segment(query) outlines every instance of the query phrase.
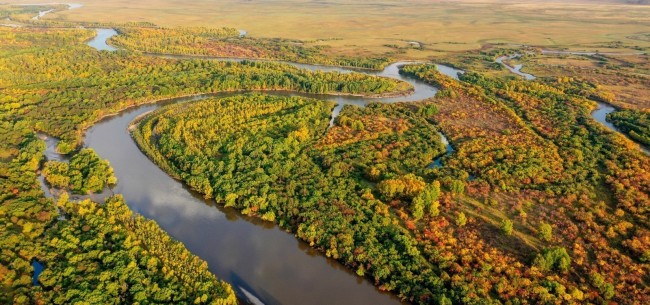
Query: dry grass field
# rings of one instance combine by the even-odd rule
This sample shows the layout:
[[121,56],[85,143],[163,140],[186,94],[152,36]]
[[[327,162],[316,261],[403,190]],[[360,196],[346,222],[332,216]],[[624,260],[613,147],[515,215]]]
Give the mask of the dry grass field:
[[[509,43],[584,50],[602,49],[609,43],[620,40],[625,46],[650,47],[650,40],[645,39],[650,32],[650,6],[625,4],[626,0],[614,1],[543,1],[521,0],[517,1],[477,0],[440,1],[434,0],[401,0],[361,1],[339,0],[318,1],[284,0],[195,0],[191,2],[176,0],[107,0],[103,1],[73,0],[84,5],[78,9],[49,15],[45,17],[75,21],[96,21],[115,22],[146,21],[165,26],[202,26],[213,27],[230,26],[247,30],[251,36],[293,38],[333,46],[332,52],[360,55],[396,52],[403,58],[428,58],[450,52],[477,49],[488,43]],[[8,0],[7,3],[33,3],[39,1],[29,0]],[[423,48],[416,48],[408,42],[421,42]]]

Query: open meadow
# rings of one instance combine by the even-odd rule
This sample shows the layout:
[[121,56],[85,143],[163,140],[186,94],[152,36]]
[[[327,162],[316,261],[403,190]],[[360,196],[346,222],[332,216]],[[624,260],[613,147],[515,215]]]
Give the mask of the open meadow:
[[[524,44],[554,48],[568,48],[578,50],[606,49],[611,43],[620,41],[627,47],[650,47],[647,37],[650,32],[650,5],[629,5],[622,1],[529,1],[464,0],[454,1],[409,0],[359,1],[340,0],[318,1],[281,0],[277,1],[195,0],[190,7],[185,1],[169,0],[128,1],[124,0],[90,1],[80,0],[81,8],[49,15],[45,19],[63,19],[72,21],[123,22],[145,21],[162,26],[177,26],[234,27],[247,30],[250,35],[256,37],[279,37],[308,41],[310,45],[325,44],[333,47],[330,52],[361,55],[374,55],[388,53],[398,54],[400,58],[427,58],[449,52],[478,49],[487,44],[500,43]],[[34,3],[29,0],[9,0],[8,3]]]

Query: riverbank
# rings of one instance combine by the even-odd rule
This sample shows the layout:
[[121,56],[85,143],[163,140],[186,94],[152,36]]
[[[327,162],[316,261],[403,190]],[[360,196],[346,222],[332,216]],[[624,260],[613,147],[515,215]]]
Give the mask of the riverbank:
[[591,116],[605,127],[610,130],[621,135],[630,141],[638,146],[641,151],[647,155],[650,155],[650,148],[638,142],[631,138],[622,131],[615,126],[611,122],[607,121],[607,115],[615,112],[619,110],[615,106],[601,101],[602,102],[596,102],[597,108],[591,110]]

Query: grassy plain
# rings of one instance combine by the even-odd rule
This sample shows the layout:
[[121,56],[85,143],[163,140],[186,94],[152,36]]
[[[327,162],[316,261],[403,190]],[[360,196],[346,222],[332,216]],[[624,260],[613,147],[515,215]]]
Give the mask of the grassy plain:
[[[49,15],[44,18],[63,19],[74,21],[97,21],[114,22],[147,21],[164,26],[203,26],[212,27],[231,26],[247,30],[251,36],[291,38],[333,46],[331,52],[360,55],[396,52],[400,58],[426,58],[450,52],[477,49],[487,44],[500,43],[526,44],[554,48],[569,48],[579,50],[603,49],[609,42],[620,41],[627,46],[650,47],[650,42],[647,38],[650,33],[650,6],[625,4],[620,1],[542,1],[521,0],[517,1],[478,0],[441,1],[419,0],[352,1],[348,0],[313,1],[285,0],[272,1],[212,0],[196,0],[189,4],[185,1],[171,0],[154,0],[132,1],[123,0],[89,1],[80,0],[81,8]],[[9,0],[8,3],[30,3],[34,0]],[[421,42],[421,49],[408,42]]]

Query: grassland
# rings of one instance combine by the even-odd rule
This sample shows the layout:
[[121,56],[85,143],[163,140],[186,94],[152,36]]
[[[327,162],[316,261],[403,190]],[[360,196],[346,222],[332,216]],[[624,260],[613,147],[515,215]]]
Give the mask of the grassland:
[[[451,52],[478,49],[487,44],[510,43],[542,46],[550,48],[601,49],[608,43],[619,41],[628,47],[650,48],[647,36],[650,31],[650,6],[625,4],[626,1],[583,1],[559,2],[476,0],[445,1],[413,0],[352,1],[348,0],[314,1],[284,0],[280,1],[196,0],[190,5],[185,1],[161,0],[127,1],[123,0],[81,1],[84,6],[78,9],[48,15],[44,19],[63,19],[73,21],[123,22],[146,21],[165,26],[202,26],[211,27],[230,26],[247,30],[253,37],[278,37],[303,40],[312,45],[330,44],[332,53],[361,55],[395,53],[401,58],[427,58]],[[30,3],[34,0],[10,0],[9,3]],[[420,46],[408,42],[420,42]]]

